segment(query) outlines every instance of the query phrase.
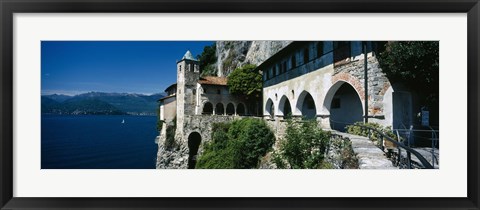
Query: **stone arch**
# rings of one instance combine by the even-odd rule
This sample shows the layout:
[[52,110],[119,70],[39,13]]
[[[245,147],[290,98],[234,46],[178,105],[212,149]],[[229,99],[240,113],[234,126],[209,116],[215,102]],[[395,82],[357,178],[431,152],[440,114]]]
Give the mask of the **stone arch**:
[[[326,115],[330,115],[330,108],[332,101],[333,98],[338,89],[345,83],[349,85],[356,91],[358,96],[359,96],[362,106],[362,110],[365,110],[364,109],[364,94],[362,98],[363,88],[360,93],[358,89],[359,88],[357,88],[349,82],[343,80],[339,80],[333,84],[329,89],[327,92],[323,101],[322,112],[322,114]],[[365,114],[363,111],[362,112],[362,114]]]
[[202,110],[202,115],[212,115],[213,113],[213,107],[212,103],[211,103],[207,101],[207,102],[204,103]]
[[286,95],[283,95],[280,100],[279,102],[278,109],[279,115],[281,115],[285,118],[283,119],[291,117],[292,113],[291,105],[290,101]]
[[240,116],[244,116],[245,114],[245,105],[243,103],[239,103],[236,108],[236,114]]
[[220,102],[216,104],[215,109],[215,114],[218,115],[224,115],[225,113],[225,111],[223,103],[220,103]]
[[[332,77],[332,84],[337,84],[335,83],[341,82],[345,82],[351,85],[357,92],[362,102],[363,102],[365,98],[364,89],[362,83],[359,79],[355,77],[348,73],[342,72],[337,74]],[[334,85],[332,85],[333,88]]]
[[356,122],[363,121],[364,112],[362,100],[361,100],[360,96],[353,86],[349,83],[344,81],[339,81],[331,87],[327,93],[323,104],[323,108],[329,115],[329,123],[331,128],[337,130],[341,131],[345,131],[345,127]]
[[226,110],[226,114],[229,115],[234,115],[235,113],[235,109],[234,104],[230,102],[230,103],[227,104]]
[[266,103],[265,108],[264,115],[268,115],[269,116],[273,119],[273,118],[275,115],[275,107],[273,102],[272,99],[269,98]]
[[316,111],[316,104],[315,100],[310,93],[304,90],[298,97],[296,105],[296,112],[301,114],[304,118],[309,119],[315,119],[317,114]]
[[188,139],[188,148],[189,152],[188,161],[188,169],[194,169],[196,164],[197,157],[198,151],[202,138],[199,132],[193,132],[189,134]]

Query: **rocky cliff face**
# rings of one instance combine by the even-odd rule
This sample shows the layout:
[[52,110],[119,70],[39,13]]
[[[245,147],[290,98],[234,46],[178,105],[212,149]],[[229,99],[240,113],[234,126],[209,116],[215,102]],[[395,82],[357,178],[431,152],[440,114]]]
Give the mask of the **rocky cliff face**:
[[245,64],[253,64],[258,65],[290,43],[292,41],[217,41],[216,44],[217,66],[217,76],[226,76],[232,72],[236,68],[241,66]]

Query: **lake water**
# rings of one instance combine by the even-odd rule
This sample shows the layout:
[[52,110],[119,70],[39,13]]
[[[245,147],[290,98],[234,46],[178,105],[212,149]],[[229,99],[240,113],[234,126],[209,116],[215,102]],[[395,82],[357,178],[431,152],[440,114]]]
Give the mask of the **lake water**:
[[[41,169],[155,169],[157,146],[154,142],[155,138],[158,134],[156,127],[156,122],[157,118],[154,116],[106,116],[92,115],[88,116],[76,115],[42,115],[41,123]],[[126,123],[121,123],[123,119]]]

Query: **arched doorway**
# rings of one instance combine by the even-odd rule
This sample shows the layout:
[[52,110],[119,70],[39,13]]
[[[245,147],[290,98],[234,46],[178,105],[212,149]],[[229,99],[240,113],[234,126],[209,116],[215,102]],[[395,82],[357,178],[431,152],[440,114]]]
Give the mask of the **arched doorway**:
[[212,103],[208,102],[206,102],[203,107],[202,114],[205,115],[209,115],[213,114],[213,107]]
[[356,122],[363,121],[363,116],[362,103],[355,89],[348,83],[344,82],[336,91],[331,100],[329,108],[330,116],[330,124],[331,128],[340,131],[345,131],[345,127]]
[[315,102],[312,96],[307,91],[303,91],[299,96],[297,104],[297,111],[298,109],[301,113],[303,118],[306,119],[316,119],[316,115],[317,115]]
[[289,99],[284,95],[280,100],[279,105],[279,112],[284,115],[283,116],[284,119],[288,119],[291,118],[292,114],[292,111]]
[[237,106],[236,112],[238,114],[236,115],[243,116],[245,115],[245,106],[241,103],[240,102]]
[[234,115],[235,113],[235,109],[233,104],[231,103],[229,103],[226,108],[226,114],[229,115]]
[[224,107],[222,103],[218,103],[216,106],[215,110],[215,114],[218,115],[224,115]]
[[268,99],[266,103],[265,110],[265,114],[269,116],[270,116],[271,120],[272,119],[274,118],[275,108],[272,100],[270,99]]
[[201,135],[197,132],[192,132],[188,137],[188,146],[189,150],[188,165],[188,169],[194,169],[196,163],[198,151],[201,141]]

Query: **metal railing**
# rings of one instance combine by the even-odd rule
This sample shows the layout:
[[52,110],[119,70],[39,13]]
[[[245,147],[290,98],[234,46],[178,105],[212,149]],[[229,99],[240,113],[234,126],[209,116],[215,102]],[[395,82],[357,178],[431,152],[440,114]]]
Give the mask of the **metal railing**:
[[425,130],[413,129],[412,127],[409,129],[395,129],[393,130],[397,135],[400,140],[400,136],[404,137],[406,144],[408,147],[412,147],[412,143],[415,145],[417,145],[419,141],[417,140],[419,139],[425,143],[426,142],[430,142],[431,154],[432,158],[431,163],[433,167],[435,166],[435,162],[439,165],[439,161],[436,154],[435,153],[435,147],[436,149],[439,143],[439,131],[434,129],[430,127],[429,126],[430,130]]
[[[330,122],[333,129],[338,126],[344,128],[347,126],[358,126],[367,130],[368,132],[367,136],[370,140],[374,140],[372,137],[372,132],[377,133],[380,141],[377,146],[384,150],[383,145],[385,140],[391,143],[396,146],[397,150],[397,160],[395,160],[400,168],[402,167],[401,162],[406,161],[407,168],[411,169],[413,164],[412,163],[411,154],[415,154],[414,155],[420,162],[422,168],[429,169],[434,169],[433,165],[428,162],[424,156],[417,151],[411,148],[408,142],[406,146],[404,143],[400,142],[402,138],[399,133],[399,131],[408,131],[408,135],[413,136],[411,131],[416,131],[418,130],[408,129],[407,130],[403,124],[404,129],[397,129],[393,130],[393,133],[396,134],[398,141],[395,140],[382,131],[372,127],[364,125],[351,123],[347,122],[343,122],[332,120],[330,118]],[[403,158],[401,149],[405,149],[407,158]],[[435,158],[435,155],[432,155],[432,158]],[[407,141],[411,140],[407,137]]]
[[[384,140],[390,141],[389,142],[394,144],[398,149],[398,156],[399,160],[397,161],[400,161],[401,155],[401,149],[402,149],[406,150],[407,154],[408,168],[412,168],[411,154],[414,154],[418,159],[422,165],[424,169],[433,169],[434,167],[427,161],[425,157],[424,157],[417,151],[393,139],[386,134],[379,130],[375,128],[363,125],[357,125],[359,124],[353,126],[358,126],[369,130],[369,135],[371,130],[372,131],[373,131],[380,135],[382,144]],[[397,135],[398,139],[401,139],[399,135],[397,130]]]

